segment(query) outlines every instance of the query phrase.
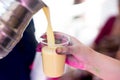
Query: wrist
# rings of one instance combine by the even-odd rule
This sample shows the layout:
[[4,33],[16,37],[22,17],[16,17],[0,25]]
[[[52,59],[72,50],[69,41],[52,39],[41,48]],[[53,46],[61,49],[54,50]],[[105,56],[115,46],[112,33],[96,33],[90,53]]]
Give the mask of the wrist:
[[83,45],[79,46],[78,46],[75,51],[77,52],[74,52],[73,56],[76,58],[77,62],[76,65],[78,62],[77,68],[84,70],[87,70],[88,66],[93,62],[90,60],[94,60],[91,58],[93,58],[95,51],[92,49]]
[[101,53],[99,53],[93,50],[93,53],[92,51],[88,57],[87,57],[86,61],[85,70],[87,70],[87,71],[92,73],[99,74],[100,72],[100,67],[99,63],[100,61],[98,60],[102,60],[98,58],[101,56]]
[[92,49],[88,47],[83,48],[85,47],[83,47],[82,51],[84,52],[80,52],[80,56],[79,54],[81,60],[84,65],[84,70],[90,71],[89,70],[89,68],[93,65],[93,61],[94,63],[96,59],[97,61],[96,56],[98,53]]

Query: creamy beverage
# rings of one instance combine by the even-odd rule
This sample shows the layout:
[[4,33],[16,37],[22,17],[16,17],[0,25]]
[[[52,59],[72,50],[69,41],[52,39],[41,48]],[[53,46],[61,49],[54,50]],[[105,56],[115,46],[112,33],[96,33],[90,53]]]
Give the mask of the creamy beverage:
[[43,70],[46,76],[51,77],[59,77],[63,75],[64,71],[65,61],[65,57],[67,56],[63,55],[56,54],[55,49],[55,47],[52,47],[46,46],[42,48],[42,57],[43,61],[42,59],[43,63]]
[[45,12],[48,23],[47,32],[46,30],[47,40],[47,46],[43,47],[42,50],[42,58],[43,70],[46,76],[49,77],[58,77],[62,76],[63,72],[64,74],[65,59],[66,56],[64,55],[60,55],[56,54],[55,49],[56,47],[54,35],[51,25],[50,18],[49,9],[47,7],[43,7],[44,12]]

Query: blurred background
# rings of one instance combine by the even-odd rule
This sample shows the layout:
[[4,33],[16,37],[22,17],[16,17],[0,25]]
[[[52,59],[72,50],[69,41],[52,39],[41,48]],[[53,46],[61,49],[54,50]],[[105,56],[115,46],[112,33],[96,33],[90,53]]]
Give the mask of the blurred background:
[[[118,5],[117,0],[74,0],[43,0],[48,6],[50,8],[50,12],[52,25],[54,31],[60,31],[66,33],[67,33],[74,36],[80,40],[82,42],[87,45],[91,45],[91,44],[94,40],[98,33],[101,27],[103,26],[110,16],[117,15],[118,13]],[[36,30],[36,37],[39,41],[39,37],[45,32],[47,27],[47,23],[46,18],[43,11],[41,10],[36,14],[35,13],[34,18]]]

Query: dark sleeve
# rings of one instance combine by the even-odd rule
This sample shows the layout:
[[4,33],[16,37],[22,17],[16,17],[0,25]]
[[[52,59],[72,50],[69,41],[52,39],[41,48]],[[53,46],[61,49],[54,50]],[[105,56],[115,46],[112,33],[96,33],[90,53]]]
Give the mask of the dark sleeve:
[[34,24],[32,19],[29,24],[25,30],[22,38],[20,41],[14,48],[6,57],[1,60],[0,61],[0,80],[30,80],[30,71],[31,71],[29,67],[33,62],[35,56],[37,43],[35,36],[35,29]]
[[24,60],[24,62],[25,60],[27,64],[30,65],[31,65],[35,55],[36,51],[36,47],[38,43],[37,42],[35,35],[35,29],[33,20],[31,20],[31,21],[27,27],[24,33],[22,38],[18,44],[16,45],[18,46],[16,46],[22,56]]

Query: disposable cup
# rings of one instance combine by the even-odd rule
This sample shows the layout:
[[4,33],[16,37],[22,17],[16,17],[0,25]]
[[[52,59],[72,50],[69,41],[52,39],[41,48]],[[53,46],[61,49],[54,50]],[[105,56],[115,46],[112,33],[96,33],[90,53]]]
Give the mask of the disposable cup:
[[60,34],[59,36],[55,36],[55,46],[50,47],[47,45],[47,41],[43,39],[41,40],[41,44],[45,46],[42,47],[42,58],[43,70],[44,74],[48,77],[59,77],[63,75],[64,73],[65,63],[66,55],[63,55],[57,54],[55,50],[56,50],[56,47],[67,46],[69,44],[70,40],[70,38],[68,36]]

